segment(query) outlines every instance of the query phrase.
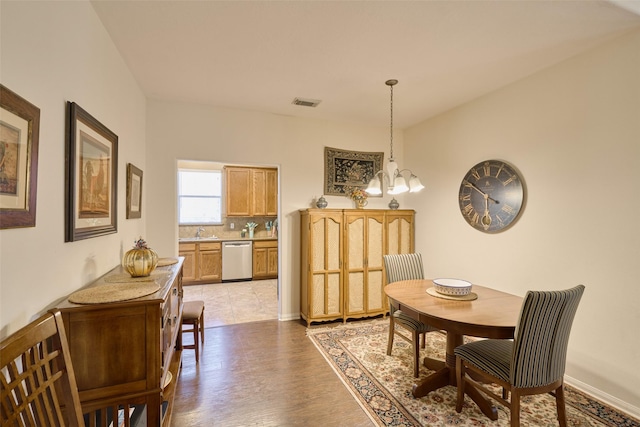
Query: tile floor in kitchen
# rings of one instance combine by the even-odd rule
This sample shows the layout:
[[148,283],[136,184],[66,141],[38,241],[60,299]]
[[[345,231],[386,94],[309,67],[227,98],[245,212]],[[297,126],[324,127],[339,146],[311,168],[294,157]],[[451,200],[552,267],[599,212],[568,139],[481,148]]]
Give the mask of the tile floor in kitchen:
[[257,321],[274,319],[278,319],[277,278],[268,280],[231,282],[197,285],[190,285],[184,286],[184,301],[195,300],[202,300],[205,304],[205,328]]

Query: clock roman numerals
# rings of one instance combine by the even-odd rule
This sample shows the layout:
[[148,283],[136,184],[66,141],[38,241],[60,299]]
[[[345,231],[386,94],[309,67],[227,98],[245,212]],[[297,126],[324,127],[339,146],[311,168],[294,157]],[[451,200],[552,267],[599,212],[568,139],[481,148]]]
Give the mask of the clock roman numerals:
[[489,163],[485,163],[483,167],[484,172],[484,176],[487,177],[491,176],[491,167]]
[[473,206],[470,204],[466,204],[462,209],[462,211],[463,215],[468,216],[473,212]]
[[462,180],[459,191],[459,208],[466,222],[474,228],[482,232],[493,233],[501,231],[510,226],[520,214],[524,198],[524,189],[518,172],[512,166],[505,162],[497,160],[488,160],[477,164],[469,170]]
[[514,208],[508,205],[503,205],[501,209],[501,210],[509,215],[514,215],[516,212]]
[[518,179],[514,176],[510,176],[507,180],[503,182],[503,185],[506,186],[508,185],[516,179]]
[[470,220],[472,223],[473,224],[477,226],[479,223],[479,214],[476,212],[474,212],[471,216]]

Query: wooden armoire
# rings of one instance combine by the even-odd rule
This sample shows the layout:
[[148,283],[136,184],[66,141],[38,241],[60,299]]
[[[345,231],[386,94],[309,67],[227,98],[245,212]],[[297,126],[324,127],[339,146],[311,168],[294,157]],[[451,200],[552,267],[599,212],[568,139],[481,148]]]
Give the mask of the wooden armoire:
[[410,210],[344,209],[306,209],[300,211],[301,237],[301,315],[308,325],[312,322],[377,316],[388,312],[388,302],[383,290],[386,283],[383,255],[388,254],[410,253],[414,251],[414,224],[415,212]]

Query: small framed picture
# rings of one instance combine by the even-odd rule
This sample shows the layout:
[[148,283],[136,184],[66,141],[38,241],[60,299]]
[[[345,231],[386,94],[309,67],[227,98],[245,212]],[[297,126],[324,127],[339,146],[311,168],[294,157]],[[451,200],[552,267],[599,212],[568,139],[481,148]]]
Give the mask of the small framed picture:
[[39,129],[40,109],[4,86],[0,85],[0,229],[31,227],[36,227],[37,180]]
[[105,126],[76,104],[68,101],[68,115],[67,130],[65,203],[66,210],[65,241],[70,242],[99,236],[117,232],[117,169],[118,137]]
[[128,162],[127,167],[126,210],[126,218],[129,219],[141,218],[142,190],[143,171],[132,164]]

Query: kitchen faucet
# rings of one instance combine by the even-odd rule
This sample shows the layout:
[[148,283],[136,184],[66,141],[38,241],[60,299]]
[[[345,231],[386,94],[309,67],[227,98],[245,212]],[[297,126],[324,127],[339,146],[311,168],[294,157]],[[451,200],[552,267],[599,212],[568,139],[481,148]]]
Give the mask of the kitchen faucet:
[[203,227],[199,227],[197,230],[196,234],[196,238],[200,238],[201,236],[201,232],[204,232],[205,230]]

